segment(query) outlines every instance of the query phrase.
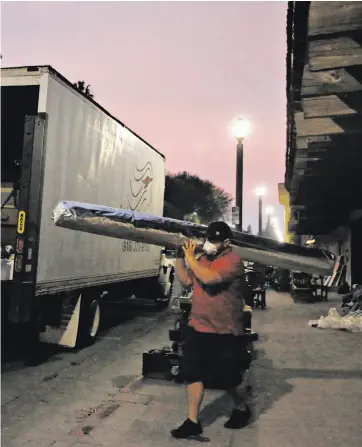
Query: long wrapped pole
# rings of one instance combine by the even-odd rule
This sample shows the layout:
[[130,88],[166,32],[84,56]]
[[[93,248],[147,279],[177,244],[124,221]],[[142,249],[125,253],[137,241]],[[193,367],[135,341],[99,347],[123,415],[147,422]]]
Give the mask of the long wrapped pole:
[[[164,217],[159,217],[126,210],[78,202],[63,201],[59,203],[53,212],[53,218],[55,225],[68,229],[116,238],[123,239],[171,248],[181,245],[188,239],[192,239],[201,244],[206,232],[206,226]],[[297,246],[239,232],[233,230],[232,246],[236,253],[245,261],[254,262],[290,270],[320,275],[331,275],[336,258],[331,253],[321,250]]]

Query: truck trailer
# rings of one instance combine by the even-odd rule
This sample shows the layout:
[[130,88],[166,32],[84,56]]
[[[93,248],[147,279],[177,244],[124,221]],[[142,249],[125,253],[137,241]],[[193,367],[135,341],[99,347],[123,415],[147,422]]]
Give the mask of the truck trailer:
[[101,204],[162,216],[163,212],[165,180],[165,157],[153,147],[86,95],[50,66],[1,68],[1,158],[2,294],[3,328],[10,328],[30,341],[42,333],[44,339],[68,347],[79,347],[90,344],[96,338],[100,323],[102,302],[110,299],[114,301],[132,295],[157,301],[162,306],[166,306],[171,296],[174,273],[173,264],[160,247],[123,240],[116,240],[101,236],[70,231],[55,226],[52,221],[52,211],[59,201],[66,200]]

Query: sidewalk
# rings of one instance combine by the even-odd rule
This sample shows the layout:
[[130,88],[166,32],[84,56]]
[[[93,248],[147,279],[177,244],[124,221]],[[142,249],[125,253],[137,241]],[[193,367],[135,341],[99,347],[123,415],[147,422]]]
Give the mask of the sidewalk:
[[[202,441],[213,447],[342,447],[356,447],[361,445],[362,433],[362,373],[361,334],[315,329],[308,327],[307,321],[326,314],[328,307],[339,307],[340,297],[332,297],[328,303],[306,304],[294,304],[289,295],[267,292],[268,307],[265,311],[255,310],[253,316],[253,329],[259,333],[260,341],[256,343],[257,356],[251,372],[254,420],[247,428],[239,431],[228,431],[222,426],[227,417],[228,404],[221,392],[207,390],[202,415],[205,436],[198,441],[183,441],[171,439],[169,431],[185,419],[186,403],[184,386],[155,380],[135,379],[95,413],[74,427],[67,437],[51,445],[55,447],[81,447],[90,446],[119,447],[151,447],[196,446]],[[137,352],[152,348],[167,345],[168,328],[174,317],[170,317],[169,322],[138,342]],[[141,369],[141,354],[129,368],[130,376]]]

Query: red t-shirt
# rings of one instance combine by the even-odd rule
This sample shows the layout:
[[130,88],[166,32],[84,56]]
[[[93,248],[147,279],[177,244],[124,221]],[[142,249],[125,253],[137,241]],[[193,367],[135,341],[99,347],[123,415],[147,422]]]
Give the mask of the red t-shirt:
[[242,331],[242,310],[243,306],[242,287],[242,282],[244,279],[244,267],[240,258],[230,248],[212,261],[208,260],[206,256],[202,256],[198,261],[202,266],[210,268],[219,273],[223,281],[217,284],[207,285],[201,283],[192,272],[189,273],[192,280],[193,286],[192,306],[189,325],[199,332],[241,335]]

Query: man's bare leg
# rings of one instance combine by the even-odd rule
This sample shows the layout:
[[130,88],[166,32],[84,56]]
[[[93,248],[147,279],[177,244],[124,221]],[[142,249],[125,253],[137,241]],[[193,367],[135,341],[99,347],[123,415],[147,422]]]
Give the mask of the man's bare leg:
[[188,419],[186,419],[180,427],[171,431],[172,436],[179,439],[184,439],[199,435],[203,432],[202,427],[199,421],[200,407],[203,399],[204,389],[203,383],[199,382],[194,382],[187,386],[188,410]]
[[199,382],[195,382],[187,386],[188,408],[188,418],[195,423],[199,422],[199,417],[200,407],[203,399],[204,389],[203,383]]

